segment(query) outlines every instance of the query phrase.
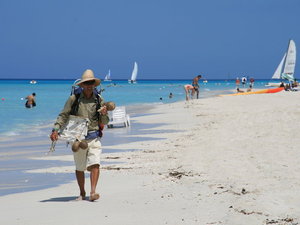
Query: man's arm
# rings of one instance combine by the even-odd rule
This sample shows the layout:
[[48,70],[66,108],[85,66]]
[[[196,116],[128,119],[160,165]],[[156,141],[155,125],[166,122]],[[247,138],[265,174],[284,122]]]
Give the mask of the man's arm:
[[73,94],[72,96],[70,96],[65,104],[63,109],[58,116],[51,133],[50,138],[52,141],[56,141],[58,138],[58,131],[63,127],[64,127],[68,120],[71,110],[72,105],[74,102],[76,98]]

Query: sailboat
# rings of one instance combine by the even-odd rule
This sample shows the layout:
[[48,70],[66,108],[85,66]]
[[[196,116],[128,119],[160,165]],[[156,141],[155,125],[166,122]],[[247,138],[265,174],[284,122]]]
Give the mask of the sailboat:
[[108,74],[107,73],[104,79],[104,81],[111,81],[111,80],[110,76],[111,78],[110,71],[109,69]]
[[[290,39],[287,51],[284,55],[277,68],[274,73],[272,77],[272,79],[278,79],[289,80],[287,81],[291,83],[295,80],[294,75],[295,68],[296,62],[296,46],[294,41]],[[270,83],[265,86],[278,86],[281,84],[279,83]]]
[[136,83],[136,81],[138,70],[138,66],[136,61],[134,64],[134,67],[132,73],[130,81],[129,79],[128,82],[131,83]]

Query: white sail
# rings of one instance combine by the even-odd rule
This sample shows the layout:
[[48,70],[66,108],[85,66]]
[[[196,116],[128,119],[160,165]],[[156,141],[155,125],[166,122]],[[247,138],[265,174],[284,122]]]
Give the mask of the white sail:
[[281,77],[282,70],[284,61],[285,61],[286,55],[286,53],[285,53],[280,63],[277,68],[272,77],[272,79],[280,79]]
[[110,69],[108,73],[105,77],[104,80],[106,81],[110,81],[110,75],[111,77],[110,73]]
[[131,80],[129,81],[134,82],[135,82],[137,77],[138,70],[138,66],[136,62],[134,64],[133,72],[132,70]]
[[292,40],[290,40],[287,52],[287,54],[283,71],[283,78],[285,78],[289,80],[292,80],[293,78],[295,68],[296,60],[296,49],[295,42]]
[[296,62],[296,46],[294,41],[290,39],[287,51],[284,55],[280,63],[277,68],[272,77],[272,79],[285,79],[291,82],[292,81],[294,80],[294,74]]

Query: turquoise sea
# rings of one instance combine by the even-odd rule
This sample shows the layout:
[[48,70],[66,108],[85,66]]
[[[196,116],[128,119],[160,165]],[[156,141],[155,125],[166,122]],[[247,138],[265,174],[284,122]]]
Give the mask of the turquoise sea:
[[[14,136],[25,130],[29,133],[32,129],[34,132],[41,127],[53,122],[63,106],[66,100],[70,94],[72,85],[75,80],[36,80],[37,84],[30,84],[30,80],[0,80],[0,118],[1,122],[0,131],[0,136]],[[114,80],[111,82],[102,82],[100,89],[104,89],[102,95],[106,101],[113,101],[118,105],[124,105],[161,104],[185,100],[185,95],[183,85],[191,83],[191,80],[141,80],[134,84],[128,84],[127,80]],[[208,80],[208,83],[200,83],[200,98],[212,97],[223,93],[227,93],[230,90],[235,89],[235,80]],[[25,101],[25,97],[34,92],[36,93],[36,97],[37,107],[30,109],[24,107]],[[260,80],[255,83],[255,88],[263,88],[268,81],[266,80]],[[169,93],[173,93],[173,97],[169,98]]]
[[[0,196],[3,195],[52,187],[64,183],[69,182],[75,179],[74,174],[64,173],[51,174],[37,173],[28,173],[25,171],[36,169],[60,166],[72,166],[74,162],[67,162],[51,160],[36,160],[49,151],[50,145],[49,135],[54,121],[65,103],[71,92],[73,80],[37,80],[37,84],[30,84],[30,80],[0,80]],[[111,82],[102,82],[101,87],[103,90],[102,95],[106,101],[114,101],[118,106],[125,105],[129,112],[132,119],[130,128],[105,129],[104,138],[102,138],[103,152],[119,152],[113,146],[122,143],[153,140],[154,138],[139,137],[138,134],[152,134],[161,132],[159,128],[160,124],[156,124],[155,121],[151,124],[140,124],[134,120],[134,117],[147,113],[147,109],[153,105],[169,103],[179,101],[185,101],[185,93],[182,85],[191,84],[191,80],[140,80],[135,84],[128,84],[127,80],[114,80]],[[231,93],[235,88],[235,80],[208,80],[207,83],[200,82],[200,98],[205,98],[214,97],[222,94]],[[71,150],[63,142],[56,145],[56,150],[53,154],[56,156],[61,155],[71,155]],[[37,107],[29,109],[25,108],[25,97],[35,91],[36,97]],[[254,88],[265,88],[264,86],[269,80],[259,80],[255,82]],[[139,149],[122,149],[122,151],[134,151]],[[112,146],[107,150],[104,146]],[[177,132],[172,130],[164,132]],[[173,97],[169,98],[171,92]],[[106,163],[101,161],[102,165]]]

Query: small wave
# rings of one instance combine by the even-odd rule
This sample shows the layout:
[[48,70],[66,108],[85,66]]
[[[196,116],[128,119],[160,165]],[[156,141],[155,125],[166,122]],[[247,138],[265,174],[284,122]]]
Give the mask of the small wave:
[[20,135],[20,132],[16,131],[9,131],[7,132],[0,132],[1,136],[9,137],[13,136],[17,136]]

